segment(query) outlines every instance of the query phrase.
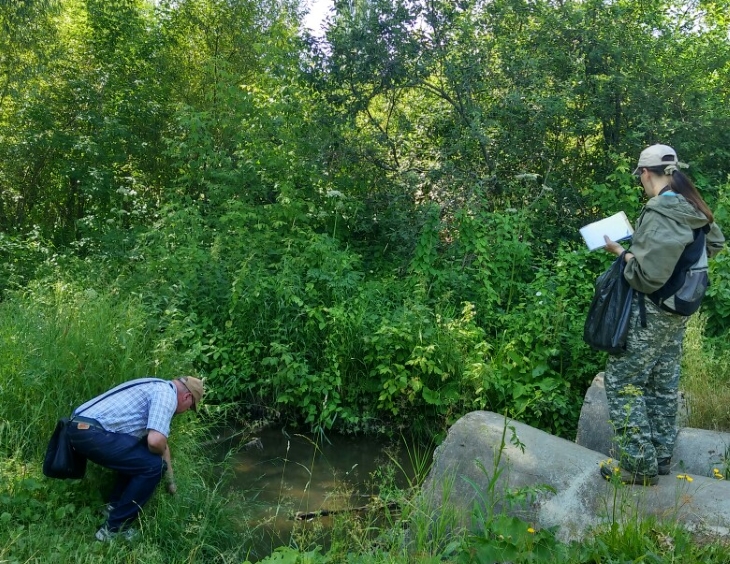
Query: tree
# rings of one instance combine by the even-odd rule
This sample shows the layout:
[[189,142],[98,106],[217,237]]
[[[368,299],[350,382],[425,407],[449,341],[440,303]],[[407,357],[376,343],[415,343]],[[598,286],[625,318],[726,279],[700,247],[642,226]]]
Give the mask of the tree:
[[714,9],[705,13],[685,4],[662,0],[640,3],[633,0],[574,2],[495,0],[381,2],[375,0],[340,4],[327,35],[331,51],[322,50],[325,70],[320,85],[349,118],[357,158],[368,159],[403,186],[412,170],[422,177],[415,194],[426,195],[448,205],[462,205],[477,188],[490,208],[523,205],[532,197],[513,176],[531,172],[557,191],[553,220],[563,223],[566,216],[582,221],[587,213],[580,192],[614,172],[622,155],[635,156],[644,145],[661,140],[679,145],[692,144],[698,157],[724,145],[726,127],[710,127],[706,115],[724,124],[728,114],[723,94],[727,75],[715,71],[728,63],[726,23]]
[[16,224],[17,219],[25,217],[26,197],[19,182],[19,175],[32,176],[37,172],[29,169],[14,171],[13,147],[21,146],[25,141],[17,131],[17,118],[23,104],[23,99],[29,91],[40,83],[46,65],[54,58],[55,31],[52,21],[59,8],[59,2],[49,1],[6,2],[0,3],[0,133],[0,204],[0,230],[11,230]]
[[12,133],[1,149],[8,170],[6,181],[16,193],[17,209],[5,215],[3,222],[21,231],[35,224],[61,243],[69,243],[90,232],[97,237],[109,230],[110,226],[126,227],[137,222],[131,216],[145,209],[140,200],[151,183],[159,152],[159,140],[165,119],[164,90],[159,80],[159,51],[148,8],[143,2],[122,0],[106,2],[76,0],[64,3],[62,15],[52,20],[52,34],[34,46],[35,52],[50,52],[48,45],[54,45],[52,56],[47,56],[43,74],[24,84],[13,97],[13,111],[3,125]]

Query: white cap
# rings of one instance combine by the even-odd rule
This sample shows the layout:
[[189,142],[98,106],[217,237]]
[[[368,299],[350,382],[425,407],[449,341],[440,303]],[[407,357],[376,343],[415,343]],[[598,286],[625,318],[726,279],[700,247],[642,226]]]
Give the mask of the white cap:
[[638,175],[641,168],[650,168],[660,166],[673,167],[669,170],[665,170],[666,175],[679,168],[685,168],[689,165],[679,162],[675,150],[670,146],[659,144],[655,144],[643,150],[640,155],[637,167],[632,174]]

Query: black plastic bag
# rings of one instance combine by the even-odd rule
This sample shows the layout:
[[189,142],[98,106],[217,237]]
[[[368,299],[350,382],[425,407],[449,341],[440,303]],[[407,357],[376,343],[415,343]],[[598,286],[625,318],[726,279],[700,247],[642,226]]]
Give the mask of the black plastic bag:
[[594,349],[608,352],[612,354],[620,354],[625,352],[626,338],[628,334],[631,312],[631,307],[634,291],[625,279],[624,274],[625,261],[623,252],[616,260],[609,269],[597,278],[595,291],[584,327],[583,340]]
[[62,418],[57,423],[56,427],[47,447],[43,465],[43,472],[46,477],[64,479],[80,479],[84,477],[87,463],[87,459],[76,451],[70,443],[67,432],[68,425],[70,424],[68,418]]

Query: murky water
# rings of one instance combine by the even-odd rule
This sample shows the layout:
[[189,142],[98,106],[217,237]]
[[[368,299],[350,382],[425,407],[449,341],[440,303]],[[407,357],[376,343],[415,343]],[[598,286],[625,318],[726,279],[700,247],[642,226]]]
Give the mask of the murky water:
[[292,433],[280,427],[265,429],[255,435],[261,440],[261,449],[253,447],[239,453],[233,457],[235,476],[233,487],[238,492],[244,492],[248,513],[245,517],[245,526],[258,540],[252,548],[252,560],[270,553],[278,545],[300,544],[298,537],[316,530],[325,537],[332,520],[320,515],[366,506],[382,495],[381,488],[407,488],[414,479],[413,447],[403,442],[387,442],[371,438],[328,435],[326,439]]

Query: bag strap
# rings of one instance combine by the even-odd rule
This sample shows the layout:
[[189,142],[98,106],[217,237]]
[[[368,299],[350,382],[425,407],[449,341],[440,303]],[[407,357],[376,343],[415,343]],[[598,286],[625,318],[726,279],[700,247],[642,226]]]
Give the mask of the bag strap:
[[642,292],[638,292],[638,301],[640,318],[641,328],[647,328],[646,313],[646,307],[645,300],[646,294]]
[[100,402],[118,393],[139,385],[145,384],[153,382],[166,382],[162,379],[155,378],[153,379],[145,379],[144,381],[131,383],[129,385],[122,387],[118,389],[109,391],[103,394],[99,397],[92,403],[77,413],[72,414],[72,418],[78,416],[82,413],[88,410]]

